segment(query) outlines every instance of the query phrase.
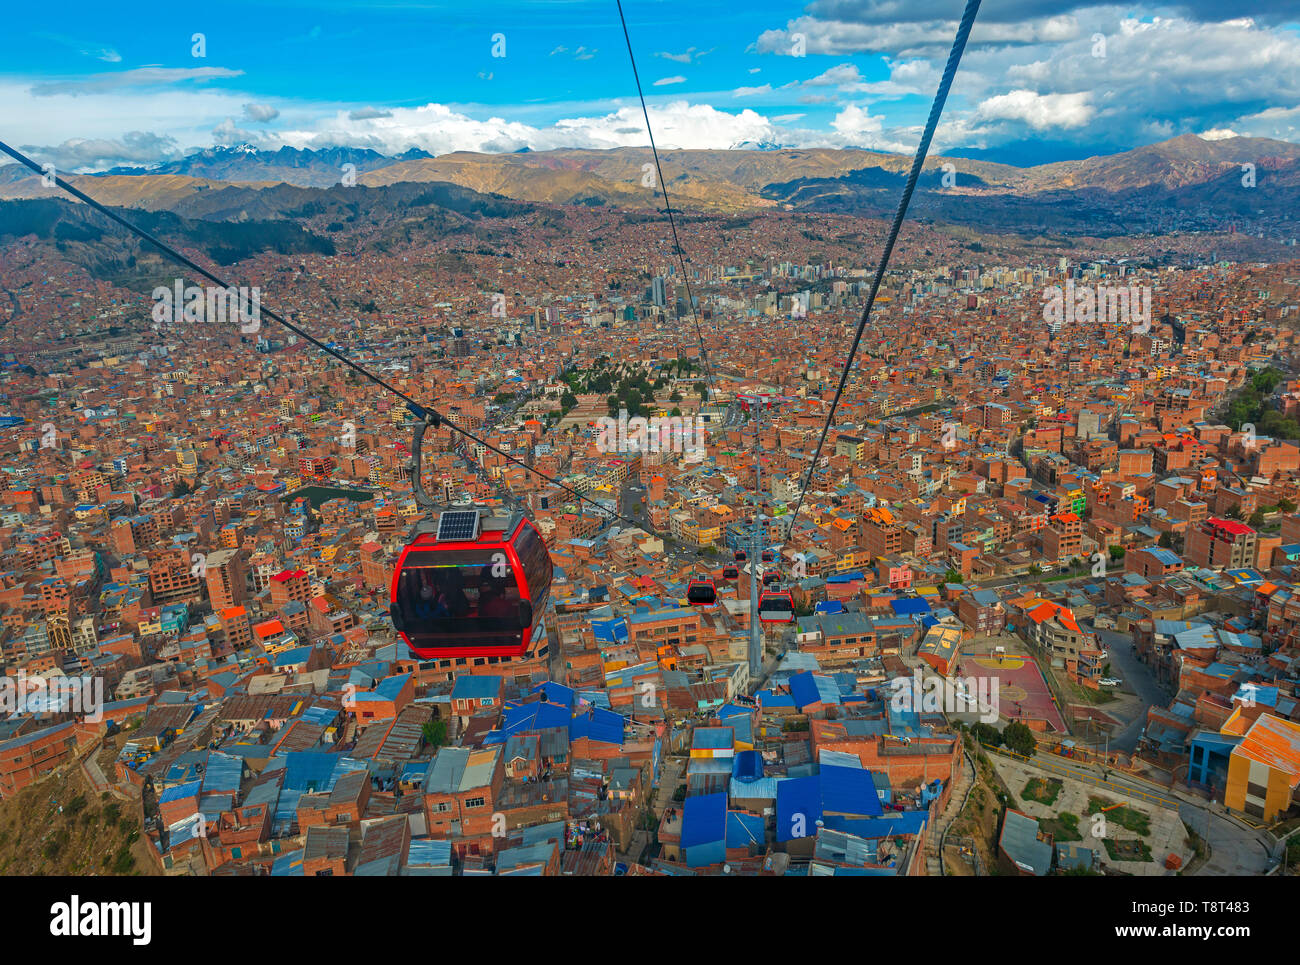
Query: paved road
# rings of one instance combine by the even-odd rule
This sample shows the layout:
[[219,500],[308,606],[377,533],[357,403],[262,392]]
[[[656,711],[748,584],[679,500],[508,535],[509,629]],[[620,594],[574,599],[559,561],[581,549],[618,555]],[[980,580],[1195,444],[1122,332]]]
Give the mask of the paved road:
[[[1117,690],[1135,695],[1140,703],[1138,710],[1124,727],[1110,737],[1110,748],[1126,753],[1133,753],[1145,728],[1147,709],[1152,706],[1166,706],[1171,696],[1155,678],[1149,667],[1140,661],[1128,635],[1108,630],[1097,630],[1097,636],[1109,653],[1108,660],[1112,664],[1111,675],[1123,679],[1123,684]],[[1103,705],[1100,710],[1108,711]]]

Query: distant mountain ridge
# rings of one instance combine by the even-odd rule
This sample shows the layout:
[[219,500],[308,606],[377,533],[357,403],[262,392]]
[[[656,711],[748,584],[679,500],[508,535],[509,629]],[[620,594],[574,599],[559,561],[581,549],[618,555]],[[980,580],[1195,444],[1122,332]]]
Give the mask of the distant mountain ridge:
[[[1231,137],[1211,140],[1188,134],[1120,153],[1023,167],[969,158],[934,156],[927,159],[915,200],[919,214],[1010,229],[1040,228],[1085,231],[1108,222],[1150,227],[1167,220],[1154,206],[1164,206],[1170,218],[1198,218],[1206,226],[1260,215],[1288,227],[1295,220],[1300,199],[1300,145],[1264,138]],[[392,157],[364,148],[260,150],[244,145],[206,149],[150,169],[122,168],[75,179],[105,204],[175,211],[185,217],[222,218],[254,217],[287,217],[281,197],[254,202],[256,192],[287,187],[326,189],[354,173],[358,185],[379,187],[404,183],[456,185],[473,193],[521,202],[635,208],[662,208],[662,193],[654,188],[649,148],[532,150],[503,154],[456,152],[435,157],[417,149]],[[673,206],[724,215],[778,208],[875,216],[892,211],[911,157],[867,149],[787,148],[753,143],[741,149],[662,151],[660,156]],[[0,198],[32,198],[49,196],[37,177],[10,166],[0,168]]]
[[412,149],[400,155],[389,156],[370,149],[339,147],[314,150],[283,147],[275,151],[262,151],[247,145],[208,148],[150,168],[114,168],[103,174],[133,176],[182,175],[210,180],[244,182],[280,182],[301,187],[327,187],[340,182],[346,164],[352,164],[358,174],[403,161],[431,158],[430,154],[419,149]]

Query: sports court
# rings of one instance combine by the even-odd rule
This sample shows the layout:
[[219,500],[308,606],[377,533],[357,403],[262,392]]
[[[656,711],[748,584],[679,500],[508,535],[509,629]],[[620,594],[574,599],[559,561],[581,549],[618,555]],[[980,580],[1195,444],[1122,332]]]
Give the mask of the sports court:
[[1023,656],[990,654],[960,657],[957,675],[963,677],[988,678],[991,689],[996,682],[1000,715],[1011,720],[1022,718],[1036,718],[1044,720],[1052,730],[1062,734],[1066,729],[1059,710],[1053,701],[1046,683],[1033,660]]

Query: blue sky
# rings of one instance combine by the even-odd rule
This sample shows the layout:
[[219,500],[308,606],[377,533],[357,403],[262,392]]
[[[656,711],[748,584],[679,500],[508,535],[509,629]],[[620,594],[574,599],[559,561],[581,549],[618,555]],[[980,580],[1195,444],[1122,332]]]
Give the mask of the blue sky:
[[[193,7],[171,3],[122,7],[76,2],[50,8],[14,6],[0,41],[0,136],[72,170],[150,163],[213,144],[250,143],[260,147],[368,146],[391,154],[415,146],[432,152],[614,146],[647,142],[614,0],[538,0],[478,3],[280,2]],[[1120,150],[1187,132],[1223,137],[1234,133],[1300,141],[1300,30],[1279,0],[1240,0],[1225,23],[1212,0],[1139,6],[1036,0],[985,0],[936,142],[939,151],[1025,163]],[[851,146],[908,152],[914,145],[963,4],[958,0],[813,0],[809,3],[627,0],[624,6],[659,145],[664,147]],[[205,57],[192,55],[195,33],[204,34]]]

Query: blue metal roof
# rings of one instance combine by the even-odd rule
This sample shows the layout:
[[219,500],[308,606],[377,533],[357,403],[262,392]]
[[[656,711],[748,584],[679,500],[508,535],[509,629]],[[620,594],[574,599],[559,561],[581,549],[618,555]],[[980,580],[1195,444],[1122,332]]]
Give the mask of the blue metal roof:
[[764,776],[764,767],[761,753],[754,750],[741,750],[734,755],[733,762],[733,776],[739,781],[752,781]]
[[622,618],[612,620],[592,620],[591,625],[595,639],[599,643],[620,643],[628,641],[628,622]]
[[686,798],[683,808],[681,840],[682,848],[723,841],[726,835],[727,797],[726,793],[717,793]]
[[822,818],[820,781],[818,775],[787,779],[777,784],[777,840],[784,842],[800,837],[808,837],[816,834],[816,822]]
[[498,675],[461,675],[456,678],[452,692],[452,699],[485,699],[497,697],[500,693],[502,677]]
[[765,821],[761,816],[739,811],[726,811],[726,831],[725,836],[727,848],[746,848],[753,844],[761,846],[765,843]]
[[833,812],[860,815],[880,815],[883,810],[870,773],[866,769],[823,764],[819,775],[823,812]]
[[693,747],[700,749],[731,749],[734,745],[734,729],[729,726],[697,726],[693,733]]
[[202,784],[200,780],[196,780],[167,789],[158,797],[158,803],[162,804],[198,796]]
[[921,598],[906,597],[890,600],[890,606],[897,615],[914,615],[927,614],[931,612],[931,606],[927,601]]
[[864,579],[863,571],[859,570],[843,572],[826,576],[826,582],[830,584],[851,583],[849,582],[860,581]]
[[796,706],[802,708],[819,702],[838,705],[841,701],[839,689],[832,678],[808,671],[794,675],[789,680],[790,692]]

